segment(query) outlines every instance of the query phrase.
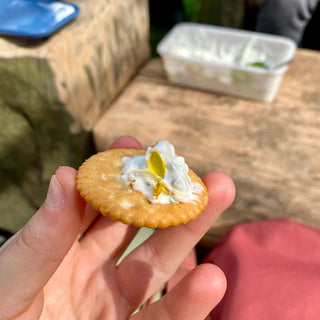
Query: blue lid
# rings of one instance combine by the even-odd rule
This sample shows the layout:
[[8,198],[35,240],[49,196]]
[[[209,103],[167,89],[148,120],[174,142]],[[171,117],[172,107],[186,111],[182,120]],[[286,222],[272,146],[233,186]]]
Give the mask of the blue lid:
[[5,35],[32,38],[39,38],[46,37],[52,34],[76,17],[80,10],[78,6],[73,4],[54,0],[0,0],[0,34]]

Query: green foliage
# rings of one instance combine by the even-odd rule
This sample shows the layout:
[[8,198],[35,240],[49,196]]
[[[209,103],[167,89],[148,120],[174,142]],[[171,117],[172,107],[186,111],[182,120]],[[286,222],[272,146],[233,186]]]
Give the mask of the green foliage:
[[202,5],[202,1],[200,0],[183,0],[183,4],[184,4],[186,20],[192,22],[198,22],[198,16]]

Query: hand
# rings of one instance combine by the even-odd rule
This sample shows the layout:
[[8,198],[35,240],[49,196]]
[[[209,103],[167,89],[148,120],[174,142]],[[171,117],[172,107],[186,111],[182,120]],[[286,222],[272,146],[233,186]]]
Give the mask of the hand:
[[[213,172],[206,175],[203,179],[207,186],[210,198],[205,212],[197,219],[185,225],[158,230],[147,240],[132,252],[116,267],[117,261],[137,232],[138,228],[113,221],[87,206],[76,190],[75,183],[76,170],[68,167],[60,167],[52,178],[45,202],[25,226],[0,248],[0,320],[9,319],[57,319],[61,320],[80,319],[109,319],[113,320],[166,319],[204,319],[210,311],[221,299],[225,291],[226,283],[224,275],[220,269],[210,263],[197,266],[161,299],[129,317],[137,308],[167,282],[198,241],[224,210],[232,203],[235,192],[234,185],[230,178],[221,173]],[[131,137],[122,137],[112,144],[112,148],[123,147],[140,148],[140,144]],[[77,240],[87,230],[81,241]]]

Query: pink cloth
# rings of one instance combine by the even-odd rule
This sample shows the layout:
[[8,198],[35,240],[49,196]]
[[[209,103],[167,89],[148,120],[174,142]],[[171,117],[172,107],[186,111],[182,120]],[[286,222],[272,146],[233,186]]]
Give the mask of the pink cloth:
[[229,234],[215,247],[203,261],[217,264],[226,274],[228,285],[226,295],[216,308],[212,311],[211,316],[213,320],[263,320],[267,319],[278,320],[320,320],[320,231],[288,219],[277,219],[243,224],[233,228]]

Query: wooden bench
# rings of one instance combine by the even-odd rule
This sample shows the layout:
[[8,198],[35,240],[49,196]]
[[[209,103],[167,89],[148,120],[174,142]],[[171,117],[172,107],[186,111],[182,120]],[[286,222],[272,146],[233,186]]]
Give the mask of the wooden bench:
[[243,222],[287,216],[320,228],[320,52],[305,50],[297,50],[296,58],[284,78],[275,101],[270,104],[175,86],[168,82],[161,59],[151,59],[103,116],[94,129],[95,142],[98,149],[103,150],[118,136],[127,134],[136,136],[146,147],[161,139],[167,139],[175,145],[179,153],[185,157],[188,163],[198,174],[202,175],[211,170],[219,170],[228,174],[234,179],[237,190],[236,200],[232,206],[209,231],[203,240],[205,245],[210,246],[214,243],[234,225]]

